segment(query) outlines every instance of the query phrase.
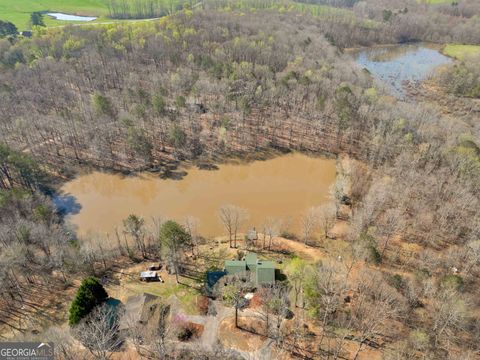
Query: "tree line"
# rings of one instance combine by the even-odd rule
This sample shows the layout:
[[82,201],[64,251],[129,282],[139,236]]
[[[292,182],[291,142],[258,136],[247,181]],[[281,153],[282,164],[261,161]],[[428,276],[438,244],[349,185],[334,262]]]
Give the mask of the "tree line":
[[109,12],[109,17],[115,19],[144,19],[162,17],[173,13],[182,9],[185,3],[186,4],[192,5],[192,1],[167,0],[108,0],[107,5]]

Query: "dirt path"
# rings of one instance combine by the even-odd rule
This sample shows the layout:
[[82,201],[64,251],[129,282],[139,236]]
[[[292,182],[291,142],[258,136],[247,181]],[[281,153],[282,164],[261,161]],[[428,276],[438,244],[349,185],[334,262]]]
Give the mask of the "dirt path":
[[286,249],[291,252],[302,258],[317,261],[325,258],[328,255],[324,251],[318,248],[309,246],[297,241],[291,240],[281,237],[277,237],[273,239],[273,245],[274,249]]
[[217,316],[190,315],[186,315],[187,320],[204,326],[204,330],[201,337],[191,344],[195,347],[202,346],[205,350],[209,351],[213,350],[218,341],[218,330],[221,322],[226,318],[234,314],[234,310],[231,308],[224,307],[220,302],[216,301],[214,302],[217,313]]
[[[219,331],[220,325],[226,318],[234,316],[234,309],[223,306],[220,302],[216,301],[214,302],[217,312],[217,316],[190,315],[186,315],[187,320],[204,326],[204,330],[200,338],[193,342],[181,344],[186,348],[195,349],[202,348],[207,351],[213,351],[219,342]],[[260,348],[252,352],[235,349],[244,359],[253,360],[268,360],[272,359],[272,350],[273,340],[267,339]],[[252,309],[245,309],[238,313],[242,318],[249,317],[256,317],[257,315]]]

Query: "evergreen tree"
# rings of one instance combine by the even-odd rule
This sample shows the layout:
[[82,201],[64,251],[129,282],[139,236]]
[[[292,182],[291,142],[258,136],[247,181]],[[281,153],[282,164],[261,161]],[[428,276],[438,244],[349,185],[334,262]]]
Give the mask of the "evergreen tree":
[[16,27],[13,23],[6,21],[4,21],[0,20],[0,38],[8,36],[13,36],[17,34],[18,32],[17,28]]
[[108,297],[108,295],[106,291],[99,281],[99,280],[93,277],[87,277],[82,282],[71,305],[69,312],[69,324],[73,326],[79,323],[81,319],[88,315],[96,306],[105,302]]
[[40,12],[33,12],[30,17],[30,22],[31,26],[42,26],[44,27],[45,25],[43,17],[43,14]]

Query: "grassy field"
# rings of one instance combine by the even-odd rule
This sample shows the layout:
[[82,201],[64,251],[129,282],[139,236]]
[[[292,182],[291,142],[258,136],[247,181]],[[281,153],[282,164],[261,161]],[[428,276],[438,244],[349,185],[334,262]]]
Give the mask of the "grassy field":
[[[108,18],[109,12],[107,0],[0,0],[0,20],[5,20],[14,23],[20,31],[28,29],[30,16],[32,12],[59,12],[73,15],[94,16],[99,18],[95,20],[87,23],[98,23],[116,21],[123,21],[121,20],[115,20]],[[77,21],[61,21],[45,15],[44,19],[46,26],[59,26],[69,24],[85,24],[87,22]],[[162,0],[158,3],[170,11],[174,11],[175,7],[179,4],[185,2],[182,0]],[[129,1],[130,10],[135,10],[135,2]]]
[[[62,12],[77,15],[87,15],[100,17],[95,21],[105,20],[105,16],[109,13],[107,7],[103,0],[0,0],[0,20],[6,20],[15,24],[19,30],[23,30],[27,29],[31,13],[35,11],[43,11]],[[59,21],[45,15],[45,22],[47,26],[51,26],[75,23],[75,21]]]
[[456,58],[456,59],[463,60],[467,57],[476,55],[480,55],[480,45],[463,45],[453,44],[449,44],[444,47],[442,51],[445,55]]

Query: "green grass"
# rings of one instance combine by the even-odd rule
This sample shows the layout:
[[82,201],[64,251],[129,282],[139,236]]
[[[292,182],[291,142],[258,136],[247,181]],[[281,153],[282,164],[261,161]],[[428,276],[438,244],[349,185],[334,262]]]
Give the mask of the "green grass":
[[[172,296],[176,296],[181,306],[185,313],[194,315],[198,313],[197,300],[201,293],[197,288],[199,288],[201,284],[192,280],[182,277],[180,278],[181,282],[189,285],[177,284],[171,279],[166,279],[165,283],[155,282],[147,283],[136,280],[126,282],[122,284],[122,290],[129,296],[140,294],[146,292],[157,296],[164,300],[166,300]],[[118,295],[113,291],[113,297]],[[110,295],[110,288],[106,288]]]
[[461,60],[465,60],[465,58],[472,56],[479,55],[480,57],[480,45],[465,45],[453,44],[449,44],[444,47],[442,51],[445,55]]
[[[63,21],[57,20],[48,16],[44,17],[45,24],[50,27],[71,24],[82,24],[123,21],[107,18],[109,11],[107,5],[107,0],[0,0],[0,20],[9,21],[15,24],[20,32],[29,28],[29,20],[32,12],[58,12],[82,16],[94,16],[99,18],[94,21],[89,22],[75,21]],[[177,4],[183,2],[179,0],[162,0],[162,4],[168,8],[172,8]],[[133,0],[128,0],[129,4],[133,6]]]
[[[96,16],[104,19],[108,12],[107,5],[101,0],[0,0],[0,20],[6,20],[15,24],[19,30],[24,30],[28,28],[28,24],[31,13],[37,11],[43,11],[60,12],[77,15],[83,15]],[[47,26],[62,25],[68,23],[77,23],[69,21],[68,22],[56,20],[45,15],[45,22]],[[100,18],[95,21],[100,21]]]

